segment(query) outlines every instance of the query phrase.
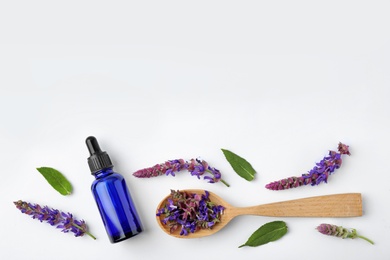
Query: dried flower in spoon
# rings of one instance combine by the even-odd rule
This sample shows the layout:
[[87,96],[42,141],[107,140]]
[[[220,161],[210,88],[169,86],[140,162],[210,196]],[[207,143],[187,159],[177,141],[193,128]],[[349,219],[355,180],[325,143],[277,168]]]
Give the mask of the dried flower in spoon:
[[56,209],[49,208],[48,206],[41,207],[40,205],[26,202],[19,200],[14,203],[19,210],[23,213],[32,216],[33,219],[37,219],[41,221],[41,222],[45,221],[51,225],[61,229],[64,233],[70,232],[74,233],[76,237],[83,236],[85,233],[94,239],[96,239],[92,234],[88,232],[86,224],[84,220],[78,220],[74,219],[71,213],[65,213],[60,211]]
[[164,207],[158,209],[157,216],[163,216],[162,223],[169,226],[171,234],[180,228],[181,229],[180,234],[186,236],[190,233],[193,233],[201,229],[212,229],[214,225],[220,222],[224,207],[220,205],[217,205],[210,201],[209,196],[209,192],[205,190],[205,194],[193,194],[182,191],[177,191],[171,190],[171,195],[168,197],[167,202]]
[[206,161],[198,159],[191,159],[190,161],[186,161],[182,159],[177,159],[171,160],[165,162],[161,164],[156,164],[155,166],[139,170],[132,174],[139,178],[145,178],[156,177],[162,175],[170,175],[175,176],[175,172],[179,172],[182,170],[188,170],[193,176],[197,176],[198,180],[199,178],[206,173],[210,174],[212,176],[204,176],[203,179],[208,180],[209,183],[215,183],[220,181],[229,187],[229,185],[221,178],[221,174],[219,170],[208,165]]
[[351,229],[343,228],[342,226],[338,226],[330,224],[320,224],[316,229],[321,233],[325,235],[340,237],[344,239],[347,238],[353,238],[351,239],[357,238],[361,238],[367,241],[372,244],[374,244],[375,243],[371,240],[363,236],[357,234],[357,233],[356,229]]
[[265,186],[267,189],[274,190],[282,190],[299,187],[300,186],[311,184],[312,186],[317,185],[323,182],[327,183],[328,178],[336,169],[340,168],[342,162],[341,155],[345,154],[350,156],[349,147],[348,146],[339,142],[338,149],[339,152],[333,151],[329,151],[329,155],[324,157],[314,168],[307,173],[299,177],[291,177],[270,183]]

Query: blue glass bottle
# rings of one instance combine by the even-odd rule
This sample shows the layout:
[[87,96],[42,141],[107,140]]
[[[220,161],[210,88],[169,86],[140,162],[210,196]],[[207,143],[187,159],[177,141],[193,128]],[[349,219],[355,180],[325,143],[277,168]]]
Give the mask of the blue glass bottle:
[[142,228],[140,220],[123,176],[113,171],[113,165],[107,153],[102,151],[101,150],[95,137],[90,136],[86,140],[86,142],[90,155],[88,162],[92,174],[96,178],[91,187],[92,192],[111,243],[115,243],[134,236],[142,232]]

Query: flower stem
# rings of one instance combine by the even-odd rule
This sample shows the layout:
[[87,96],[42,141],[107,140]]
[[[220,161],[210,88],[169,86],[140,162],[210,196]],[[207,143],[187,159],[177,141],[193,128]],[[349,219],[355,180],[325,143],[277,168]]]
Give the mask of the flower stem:
[[373,241],[363,236],[359,235],[356,236],[358,237],[365,240],[373,245],[375,243]]
[[96,237],[91,234],[90,232],[86,232],[87,236],[88,235],[95,240],[96,240]]
[[[89,236],[95,240],[96,240],[96,237],[91,234],[90,232],[86,231],[85,230],[85,234],[89,235]],[[83,228],[78,225],[74,223],[73,222],[73,226],[83,231],[84,231]]]
[[219,180],[228,187],[230,187],[230,186],[227,182],[222,179]]

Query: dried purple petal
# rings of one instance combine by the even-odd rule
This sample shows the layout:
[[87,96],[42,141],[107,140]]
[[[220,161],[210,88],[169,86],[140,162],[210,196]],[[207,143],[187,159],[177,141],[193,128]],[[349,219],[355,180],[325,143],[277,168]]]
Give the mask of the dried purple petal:
[[65,213],[60,211],[56,209],[52,209],[47,206],[42,207],[39,205],[26,202],[19,200],[14,203],[19,210],[23,213],[32,216],[33,219],[37,219],[41,222],[45,221],[51,225],[56,227],[62,229],[61,231],[65,233],[70,232],[74,233],[76,237],[83,236],[85,233],[94,239],[97,239],[93,235],[88,232],[86,224],[84,220],[78,220],[74,219],[72,213]]
[[146,178],[155,177],[163,175],[170,175],[175,176],[175,172],[180,172],[181,170],[185,170],[189,171],[192,176],[196,176],[199,180],[201,176],[207,173],[211,176],[204,176],[203,179],[208,180],[209,183],[215,183],[220,181],[229,187],[229,185],[221,178],[221,174],[219,170],[208,165],[206,161],[198,159],[192,159],[188,161],[181,159],[176,159],[167,161],[161,164],[156,164],[155,166],[139,170],[133,173],[134,176],[140,178]]
[[191,233],[193,233],[200,229],[212,229],[217,223],[221,221],[221,216],[224,210],[223,205],[217,205],[210,201],[209,196],[209,192],[205,190],[205,194],[191,194],[184,191],[177,191],[171,190],[171,194],[164,207],[158,209],[156,216],[163,216],[162,223],[170,228],[171,233],[181,228],[180,235],[186,236]]
[[347,238],[353,238],[351,239],[357,238],[361,238],[367,241],[372,244],[374,244],[375,243],[371,240],[363,236],[357,234],[357,233],[356,229],[352,229],[344,228],[341,226],[334,225],[330,224],[326,224],[324,223],[319,225],[316,229],[322,234],[331,236],[340,237],[344,239]]
[[283,190],[297,187],[310,184],[313,186],[318,185],[323,182],[327,183],[328,177],[337,169],[341,167],[342,162],[341,155],[345,154],[350,156],[349,147],[348,146],[339,142],[338,149],[339,152],[329,151],[328,157],[326,156],[318,163],[307,173],[299,177],[291,177],[270,183],[265,186],[267,189],[274,190]]

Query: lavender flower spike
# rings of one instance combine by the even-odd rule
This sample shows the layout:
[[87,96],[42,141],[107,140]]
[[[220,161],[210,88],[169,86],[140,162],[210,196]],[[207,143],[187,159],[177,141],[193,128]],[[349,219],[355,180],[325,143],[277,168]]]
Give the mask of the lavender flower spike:
[[325,235],[340,237],[344,239],[347,238],[353,238],[351,239],[357,238],[361,238],[367,241],[372,244],[374,244],[375,243],[371,240],[363,236],[358,235],[356,229],[351,229],[343,228],[342,226],[338,226],[330,224],[320,224],[316,229],[321,233]]
[[76,237],[82,236],[85,234],[89,235],[91,238],[96,239],[92,234],[88,232],[86,224],[84,220],[78,220],[74,219],[72,214],[62,212],[56,209],[52,209],[47,206],[42,207],[37,204],[28,203],[20,200],[13,202],[19,210],[23,213],[32,216],[33,219],[37,219],[41,221],[41,222],[45,221],[51,225],[56,227],[62,229],[61,231],[65,233],[70,232],[74,233]]
[[338,149],[339,152],[329,151],[329,155],[324,157],[314,168],[307,173],[299,177],[294,176],[270,183],[265,186],[267,189],[274,190],[282,190],[299,187],[300,186],[311,184],[312,186],[317,185],[323,182],[327,183],[328,177],[337,169],[341,167],[342,162],[341,155],[345,154],[350,156],[349,146],[348,146],[339,142]]
[[229,186],[221,177],[221,173],[217,169],[210,166],[208,164],[206,161],[198,159],[192,159],[188,161],[181,159],[176,159],[174,160],[169,160],[164,163],[160,164],[156,164],[155,166],[139,170],[133,173],[134,176],[140,178],[146,178],[155,177],[163,175],[170,175],[175,176],[175,172],[180,172],[181,170],[185,170],[190,171],[191,175],[196,176],[199,180],[202,175],[206,173],[210,174],[212,176],[206,176],[202,178],[209,181],[207,182],[211,183],[215,183],[220,181],[224,184],[229,187]]

